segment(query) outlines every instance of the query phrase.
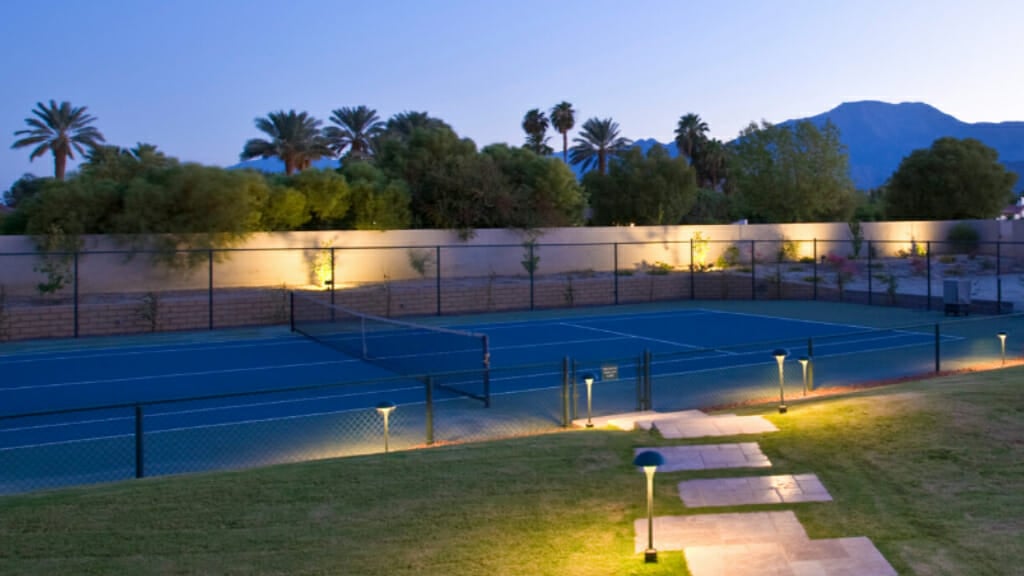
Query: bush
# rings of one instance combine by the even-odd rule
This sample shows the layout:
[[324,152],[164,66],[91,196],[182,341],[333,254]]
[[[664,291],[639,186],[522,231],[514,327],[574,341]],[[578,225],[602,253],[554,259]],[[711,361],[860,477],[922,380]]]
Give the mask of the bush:
[[977,230],[967,223],[961,222],[952,228],[947,236],[947,240],[952,246],[953,250],[957,253],[967,254],[972,255],[978,252],[980,241],[980,235]]

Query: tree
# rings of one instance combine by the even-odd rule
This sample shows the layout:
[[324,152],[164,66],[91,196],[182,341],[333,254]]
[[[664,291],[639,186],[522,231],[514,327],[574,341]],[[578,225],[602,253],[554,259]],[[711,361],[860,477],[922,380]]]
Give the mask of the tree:
[[385,125],[382,136],[401,139],[410,139],[416,130],[426,130],[445,129],[452,130],[450,126],[440,119],[429,116],[428,112],[408,111],[396,114],[389,119]]
[[258,157],[266,158],[277,157],[284,161],[286,174],[291,175],[296,171],[308,168],[314,160],[332,154],[320,132],[320,121],[303,112],[297,113],[294,109],[288,112],[281,111],[269,113],[267,117],[255,119],[255,124],[258,129],[268,135],[270,139],[252,139],[247,141],[240,156],[242,160]]
[[584,200],[581,188],[572,170],[564,163],[552,158],[537,155],[525,149],[510,147],[504,144],[494,144],[484,148],[482,154],[490,158],[499,170],[512,196],[512,209],[507,222],[502,225],[525,229],[567,226],[581,223]]
[[563,137],[563,162],[568,164],[568,144],[567,133],[575,126],[575,111],[570,103],[565,100],[553,106],[550,112],[550,118],[551,124]]
[[385,126],[378,116],[376,110],[361,105],[357,107],[345,107],[333,110],[329,121],[336,125],[325,127],[322,133],[333,153],[340,157],[347,147],[350,158],[355,159],[366,159],[372,154],[372,141]]
[[74,151],[84,156],[86,148],[93,148],[105,141],[103,135],[94,127],[90,125],[95,121],[94,117],[86,113],[87,107],[73,107],[67,100],[58,105],[51,99],[47,107],[40,101],[32,112],[36,117],[24,119],[30,128],[17,131],[14,134],[26,136],[15,141],[12,147],[16,149],[36,145],[30,156],[30,161],[50,151],[54,158],[56,180],[64,180],[67,158],[74,159]]
[[583,182],[590,196],[594,223],[600,225],[676,225],[691,210],[697,195],[697,190],[694,171],[683,157],[671,158],[662,146],[656,146],[649,149],[646,156],[636,147],[628,150],[610,166],[609,173],[591,172],[585,176]]
[[138,177],[148,170],[165,168],[177,164],[177,160],[166,156],[154,144],[138,143],[133,149],[126,149],[116,146],[108,145],[98,146],[91,149],[86,156],[86,160],[81,167],[82,176],[90,178],[111,180],[122,183],[126,183],[132,179]]
[[698,149],[696,162],[692,164],[696,168],[698,184],[711,190],[718,190],[722,180],[726,178],[729,155],[729,149],[721,140],[713,139],[702,142]]
[[33,198],[39,193],[50,179],[48,178],[38,178],[32,174],[26,173],[12,184],[10,188],[3,193],[3,204],[10,208],[17,208]]
[[695,163],[696,156],[700,147],[706,140],[706,135],[709,129],[707,124],[700,119],[699,115],[692,113],[688,113],[679,119],[675,132],[676,136],[675,141],[677,145],[679,152],[689,160],[691,164]]
[[546,132],[549,126],[549,120],[541,110],[536,108],[528,111],[524,117],[522,123],[522,127],[527,135],[526,142],[523,147],[539,155],[545,156],[552,153],[552,148],[547,145],[547,141]]
[[304,196],[305,204],[308,214],[304,227],[310,229],[330,229],[345,216],[349,209],[351,201],[349,187],[344,177],[336,171],[314,170],[306,170],[294,176],[287,178],[288,187],[299,192]]
[[998,161],[998,153],[978,140],[946,137],[935,140],[929,149],[916,150],[904,158],[888,183],[885,198],[886,216],[891,219],[922,219],[933,220],[986,219],[995,217],[1013,198],[1013,187],[1018,177]]
[[265,176],[249,171],[234,171],[194,164],[182,164],[148,172],[142,177],[133,180],[123,189],[123,208],[113,217],[112,230],[121,241],[136,249],[156,250],[155,260],[174,267],[193,266],[205,262],[208,257],[202,250],[232,246],[261,227],[261,212],[267,204],[269,189]]
[[507,221],[511,208],[510,192],[494,162],[478,154],[475,143],[468,139],[461,139],[448,125],[438,121],[427,121],[410,127],[408,135],[382,136],[375,162],[388,178],[404,180],[410,193],[413,223],[416,227],[457,229],[464,234],[470,234],[473,228],[488,227]]
[[730,156],[729,179],[749,219],[756,222],[787,222],[848,221],[854,209],[856,193],[850,175],[846,147],[841,143],[838,129],[829,121],[820,129],[807,120],[780,127],[764,122],[759,126],[753,123],[743,130],[735,142]]
[[573,140],[575,144],[572,148],[570,157],[573,164],[581,164],[584,170],[588,170],[596,165],[600,173],[604,174],[607,170],[608,158],[617,156],[631,146],[631,140],[619,136],[619,126],[610,118],[604,119],[590,118],[583,125],[580,135]]
[[408,228],[411,224],[412,216],[410,209],[410,194],[404,182],[400,180],[390,179],[383,172],[367,162],[358,161],[347,163],[340,169],[349,184],[352,208],[345,220],[345,227],[360,230],[383,230]]

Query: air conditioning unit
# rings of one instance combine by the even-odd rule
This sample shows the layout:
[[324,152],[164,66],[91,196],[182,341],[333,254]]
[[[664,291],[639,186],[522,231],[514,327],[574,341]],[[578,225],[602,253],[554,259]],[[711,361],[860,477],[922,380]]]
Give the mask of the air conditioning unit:
[[963,314],[968,315],[971,302],[971,281],[966,279],[948,279],[944,281],[944,310],[946,315],[954,314],[957,315]]

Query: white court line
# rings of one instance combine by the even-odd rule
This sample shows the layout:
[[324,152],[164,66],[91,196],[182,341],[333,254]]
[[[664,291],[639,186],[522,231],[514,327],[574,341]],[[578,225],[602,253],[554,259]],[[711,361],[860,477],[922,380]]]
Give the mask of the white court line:
[[224,350],[264,347],[287,346],[303,344],[308,345],[309,340],[280,338],[273,340],[262,340],[257,343],[250,342],[242,343],[232,343],[228,341],[218,342],[214,345],[207,345],[197,344],[181,347],[166,348],[158,346],[152,346],[119,351],[114,348],[99,354],[84,350],[57,356],[52,356],[45,352],[37,352],[32,354],[41,357],[27,358],[21,358],[16,355],[4,357],[0,356],[0,365],[7,365],[57,361],[147,355],[184,352],[218,352]]
[[6,428],[0,429],[0,433],[18,432],[41,429],[46,429],[88,424],[104,423],[125,420],[131,420],[135,417],[123,416],[113,417],[100,419],[80,420],[69,421],[12,428]]
[[241,368],[176,373],[97,380],[89,380],[36,385],[30,385],[5,388],[0,388],[0,391],[9,391],[56,388],[95,384],[119,383],[124,382],[156,380],[173,378],[259,371],[295,368],[336,364],[356,363],[360,361],[352,359],[339,360],[315,362]]
[[115,435],[68,440],[41,443],[0,448],[0,452],[12,451],[16,450],[38,448],[44,447],[88,442],[111,439],[129,438],[133,438],[135,434],[121,434]]
[[832,322],[784,317],[742,312],[724,311],[711,310],[706,311],[712,314],[729,315],[758,318],[772,320],[776,320],[796,322],[829,326],[840,327],[847,327],[865,330],[885,330],[888,328],[881,328],[851,324]]
[[[660,373],[655,373],[651,375],[655,380],[659,377],[672,376],[683,376],[689,374],[707,373],[712,372],[765,365],[765,361],[758,361],[749,363],[702,369],[688,370],[680,372]],[[820,357],[825,358],[830,358],[862,354],[866,352],[895,350],[925,345],[927,343],[917,343],[900,346],[894,346],[865,351],[863,350],[819,355],[815,355],[816,359]],[[674,361],[669,361],[665,364],[672,363]],[[760,357],[763,353],[757,355]]]
[[634,334],[621,332],[605,329],[582,325],[566,322],[562,322],[561,325],[582,329],[589,330],[616,335],[623,338],[648,341],[665,344],[678,347],[693,349],[703,349],[699,346],[695,346],[677,342],[641,336]]
[[588,316],[561,316],[531,321],[529,320],[502,322],[487,324],[465,324],[453,325],[458,329],[477,329],[483,331],[523,328],[531,328],[562,324],[568,321],[573,322],[582,322],[590,320],[604,321],[609,320],[619,320],[642,319],[646,317],[671,318],[677,317],[698,316],[714,312],[701,309],[690,309],[671,312],[647,312],[628,314],[623,314]]

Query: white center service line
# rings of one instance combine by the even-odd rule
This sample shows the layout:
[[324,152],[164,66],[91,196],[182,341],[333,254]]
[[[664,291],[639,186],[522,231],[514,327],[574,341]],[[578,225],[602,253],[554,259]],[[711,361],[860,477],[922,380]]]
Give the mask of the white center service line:
[[672,341],[640,336],[633,334],[604,329],[578,324],[567,322],[562,322],[559,324],[566,326],[599,332],[610,334],[625,338],[642,340],[660,343],[682,348],[695,349],[701,349],[699,347]]

